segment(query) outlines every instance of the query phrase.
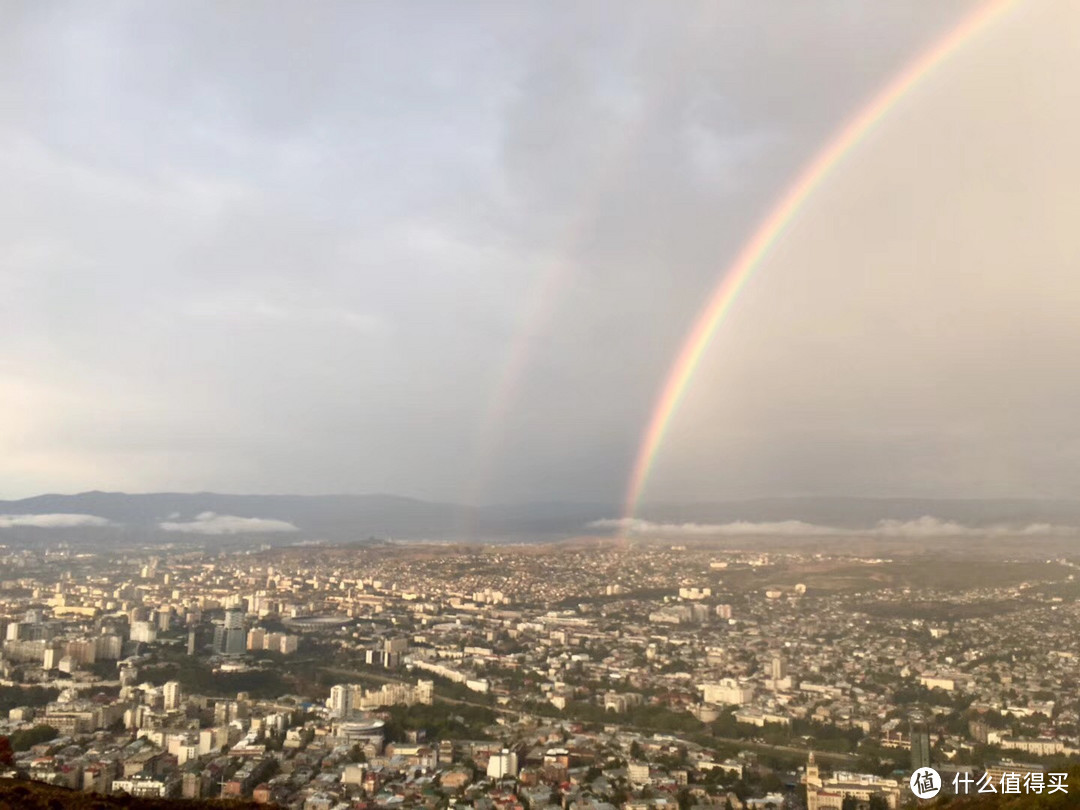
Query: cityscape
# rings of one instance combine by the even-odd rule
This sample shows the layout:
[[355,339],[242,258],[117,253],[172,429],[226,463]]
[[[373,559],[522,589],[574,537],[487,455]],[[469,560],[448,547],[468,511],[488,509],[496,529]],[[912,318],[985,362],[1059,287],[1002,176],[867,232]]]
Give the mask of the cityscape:
[[1079,0],[0,0],[0,810],[1080,810],[1080,84]]
[[565,543],[505,546],[409,543],[310,545],[228,553],[205,548],[102,554],[67,548],[9,550],[3,557],[2,730],[14,748],[7,774],[81,791],[155,798],[235,798],[305,810],[405,806],[597,810],[689,807],[841,809],[843,802],[893,809],[909,804],[908,776],[929,765],[945,780],[970,773],[1003,790],[1006,777],[1050,779],[1080,759],[1080,633],[1080,565],[1075,558],[974,560],[938,555],[886,558],[786,550],[758,551],[595,538]]

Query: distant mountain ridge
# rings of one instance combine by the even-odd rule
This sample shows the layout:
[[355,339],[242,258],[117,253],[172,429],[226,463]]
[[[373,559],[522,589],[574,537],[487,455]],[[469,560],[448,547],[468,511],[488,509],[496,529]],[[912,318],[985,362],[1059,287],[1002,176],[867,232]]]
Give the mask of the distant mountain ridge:
[[[18,500],[0,501],[0,515],[91,515],[111,521],[111,527],[79,527],[81,532],[142,534],[161,531],[161,523],[186,524],[207,513],[265,522],[281,521],[297,528],[288,539],[362,540],[369,538],[452,540],[469,539],[521,541],[548,539],[603,532],[591,524],[621,516],[619,505],[603,503],[544,502],[475,507],[386,494],[338,495],[244,495],[201,492],[128,493],[91,491],[75,494],[46,494]],[[1045,523],[1080,526],[1080,501],[1021,499],[954,499],[805,497],[677,504],[644,505],[637,517],[654,523],[719,525],[737,522],[762,523],[793,521],[846,529],[869,529],[884,520],[911,521],[927,516],[975,527]],[[5,528],[0,541],[11,532],[36,533],[46,528],[21,526]],[[229,533],[270,534],[256,529]],[[71,530],[55,525],[47,528],[63,533]],[[161,532],[177,539],[177,532]]]
[[303,536],[331,540],[353,540],[371,537],[410,539],[455,539],[479,537],[486,539],[525,539],[583,531],[589,522],[613,514],[614,507],[595,504],[520,504],[479,508],[386,494],[339,495],[256,495],[211,493],[130,493],[92,491],[75,494],[48,494],[17,500],[0,501],[0,515],[48,515],[67,514],[94,515],[124,527],[155,531],[162,522],[191,522],[203,513],[290,522]]

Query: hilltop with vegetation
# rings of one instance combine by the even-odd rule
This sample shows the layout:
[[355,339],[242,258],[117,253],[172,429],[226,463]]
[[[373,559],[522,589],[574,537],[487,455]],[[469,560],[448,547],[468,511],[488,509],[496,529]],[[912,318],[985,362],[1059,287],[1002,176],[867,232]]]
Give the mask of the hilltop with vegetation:
[[1002,795],[998,794],[978,794],[956,797],[951,795],[952,785],[946,785],[945,790],[951,792],[936,801],[936,808],[943,808],[947,806],[948,810],[1074,810],[1080,807],[1080,766],[1074,766],[1068,772],[1066,783],[1068,787],[1068,793],[1057,792],[1051,795],[1045,791],[1041,794]]
[[36,782],[0,778],[0,810],[216,810],[251,810],[269,807],[245,801],[207,800],[198,801],[157,799],[141,799],[124,796],[108,796],[77,791]]

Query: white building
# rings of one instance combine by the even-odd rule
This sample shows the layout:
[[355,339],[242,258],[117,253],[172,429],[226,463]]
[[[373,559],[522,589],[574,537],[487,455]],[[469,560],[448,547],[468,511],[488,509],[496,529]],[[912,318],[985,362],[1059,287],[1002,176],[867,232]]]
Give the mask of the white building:
[[124,792],[135,798],[166,798],[170,796],[170,785],[162,780],[146,776],[136,775],[128,779],[114,780],[112,784],[112,792]]
[[715,683],[703,683],[699,687],[702,693],[704,702],[722,705],[743,705],[752,701],[754,694],[753,688],[748,685],[742,685],[732,678],[725,678]]
[[712,596],[712,589],[708,587],[701,588],[699,587],[681,587],[678,592],[680,598],[690,600],[700,600]]
[[775,681],[786,678],[788,673],[786,661],[783,656],[779,654],[775,654],[772,658],[770,666],[770,673],[771,679]]
[[213,728],[204,728],[199,731],[198,749],[198,756],[204,756],[208,754],[220,752],[221,748],[229,742],[228,730],[223,727],[217,727]]
[[421,704],[430,705],[434,703],[434,682],[431,680],[418,680],[415,690],[416,701]]
[[354,763],[346,765],[341,776],[341,783],[347,785],[358,785],[363,784],[365,773],[365,768],[364,764]]
[[174,711],[180,709],[182,696],[181,687],[180,683],[176,681],[168,681],[163,686],[164,709],[167,711]]
[[137,642],[150,643],[156,641],[157,629],[152,623],[144,621],[132,622],[130,629],[130,639]]
[[844,798],[849,796],[860,802],[868,802],[872,796],[877,795],[883,797],[889,809],[894,810],[899,806],[900,794],[900,783],[892,779],[883,778],[870,774],[861,774],[838,771],[828,778],[822,778],[812,752],[809,755],[804,777],[807,793],[807,810],[842,810]]
[[62,657],[60,651],[55,648],[45,648],[43,659],[43,667],[46,671],[58,668],[59,659]]
[[1000,744],[1003,749],[1019,750],[1029,754],[1041,756],[1050,756],[1065,753],[1065,745],[1061,740],[1046,738],[1023,738],[1001,737]]
[[637,786],[641,786],[649,784],[651,780],[650,773],[650,765],[646,762],[630,762],[627,766],[627,775],[630,783]]
[[331,688],[330,696],[328,702],[328,707],[332,715],[337,718],[343,718],[347,716],[351,710],[352,696],[352,689],[351,685],[338,684]]
[[509,750],[504,748],[501,752],[492,754],[488,761],[487,772],[487,777],[495,779],[501,779],[507,777],[516,777],[518,770],[517,754]]
[[919,678],[920,684],[929,689],[939,688],[945,691],[953,691],[956,687],[956,680],[950,677],[931,675],[924,675]]

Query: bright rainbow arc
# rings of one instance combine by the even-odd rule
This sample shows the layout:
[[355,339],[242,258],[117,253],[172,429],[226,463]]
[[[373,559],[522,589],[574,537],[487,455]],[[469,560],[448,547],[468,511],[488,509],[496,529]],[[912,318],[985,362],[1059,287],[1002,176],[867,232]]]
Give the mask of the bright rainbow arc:
[[728,269],[686,338],[656,402],[629,481],[625,501],[623,519],[624,526],[633,519],[653,462],[676,410],[715,332],[746,282],[784,232],[806,201],[841,161],[888,113],[901,99],[969,40],[1003,14],[1017,0],[993,0],[978,9],[911,63],[882,90],[819,151],[800,173],[742,248]]

